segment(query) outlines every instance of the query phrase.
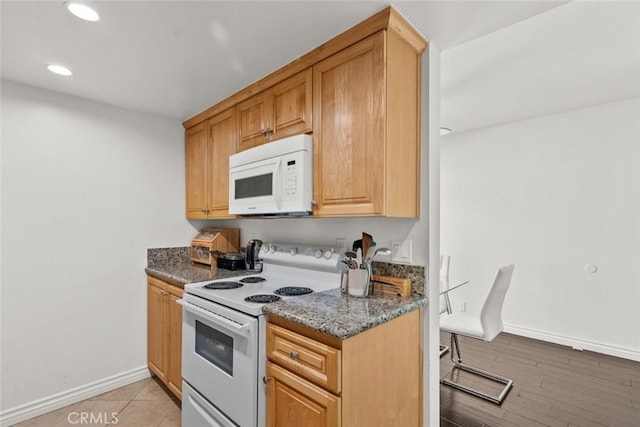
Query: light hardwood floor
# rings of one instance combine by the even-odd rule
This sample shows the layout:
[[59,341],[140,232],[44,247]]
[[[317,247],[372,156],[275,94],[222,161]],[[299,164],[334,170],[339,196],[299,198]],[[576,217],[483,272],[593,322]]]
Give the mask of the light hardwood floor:
[[[514,380],[514,386],[501,406],[473,397],[447,386],[441,385],[441,426],[479,427],[484,426],[525,426],[640,427],[640,363],[587,351],[577,351],[567,347],[508,334],[502,333],[489,343],[463,337],[459,337],[463,361]],[[441,377],[451,371],[452,363],[448,353],[441,358]],[[442,333],[440,342],[449,345],[449,334]],[[487,382],[482,382],[481,386],[486,387]]]
[[[15,425],[21,427],[55,427],[88,425],[95,426],[144,427],[181,427],[181,414],[179,402],[171,397],[170,393],[155,379],[149,378],[92,398],[57,410]],[[93,413],[93,421],[103,421],[108,417],[110,422],[90,422]],[[81,423],[83,414],[87,414],[84,423]],[[111,419],[113,412],[116,416]]]

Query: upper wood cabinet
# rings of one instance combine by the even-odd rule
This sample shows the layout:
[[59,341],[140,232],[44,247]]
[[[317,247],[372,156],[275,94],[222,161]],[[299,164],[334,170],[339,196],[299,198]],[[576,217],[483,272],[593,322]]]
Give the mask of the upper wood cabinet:
[[314,216],[368,216],[419,217],[420,141],[420,103],[421,53],[394,32],[383,30],[314,65],[314,198],[316,202]]
[[185,167],[186,175],[185,179],[186,189],[186,218],[206,218],[208,181],[207,170],[207,129],[206,122],[205,122],[186,130],[185,139]]
[[185,147],[186,173],[186,217],[190,219],[203,219],[232,217],[228,212],[228,194],[229,172],[228,159],[231,154],[235,153],[236,143],[236,121],[235,110],[231,108],[198,125],[186,130]]
[[312,131],[312,70],[309,68],[254,96],[247,99],[236,106],[238,118],[238,144],[237,151],[242,151],[261,144],[288,136]]
[[[187,135],[187,218],[210,218],[225,217],[228,179],[227,159],[222,161],[223,151],[237,152],[291,135],[313,132],[314,145],[314,216],[323,217],[357,216],[420,217],[420,138],[421,56],[428,42],[393,8],[388,7],[258,81],[184,122]],[[212,160],[202,161],[202,154],[210,142],[205,123],[230,110],[235,111],[236,123],[233,148],[214,146],[221,151]],[[208,169],[209,164],[219,165],[215,178]],[[217,194],[207,187],[212,185],[219,190]]]

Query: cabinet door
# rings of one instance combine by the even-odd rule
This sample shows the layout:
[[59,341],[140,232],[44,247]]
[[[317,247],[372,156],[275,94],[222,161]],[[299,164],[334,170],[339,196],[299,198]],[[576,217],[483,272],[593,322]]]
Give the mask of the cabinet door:
[[186,217],[189,219],[199,219],[206,218],[207,212],[207,192],[208,188],[207,175],[207,130],[206,123],[202,123],[198,125],[188,129],[185,136],[185,159],[186,181]]
[[279,139],[288,136],[310,132],[312,129],[312,69],[310,68],[293,76],[273,87],[273,95],[274,129],[275,133],[273,139]]
[[270,89],[262,92],[240,103],[236,106],[236,110],[238,117],[238,142],[237,151],[242,151],[269,141],[270,136],[273,132],[273,126],[272,121],[273,113],[272,109],[273,99],[273,95]]
[[384,215],[384,200],[385,112],[385,100],[384,33],[382,31],[324,60],[313,67],[314,141],[314,199],[317,204],[314,214],[328,216],[367,215]]
[[267,357],[277,363],[300,376],[339,394],[341,390],[341,351],[329,346],[281,327],[269,323],[266,328],[267,334]]
[[182,395],[181,390],[182,377],[181,372],[182,328],[182,306],[176,302],[182,297],[183,290],[174,287],[170,287],[167,297],[168,301],[168,328],[167,332],[169,337],[168,341],[167,382],[167,386],[180,400]]
[[288,371],[270,362],[267,362],[267,375],[269,379],[267,386],[267,427],[336,427],[340,424],[339,420],[340,414],[340,398],[300,378]]
[[229,156],[235,153],[236,141],[236,122],[235,109],[232,108],[217,115],[208,121],[208,169],[209,173],[208,181],[209,185],[208,198],[208,218],[228,217],[233,216],[228,213],[229,195]]
[[167,316],[165,290],[160,287],[155,285],[149,279],[147,287],[147,352],[148,366],[151,371],[156,374],[161,381],[166,382],[167,367],[165,354],[167,333],[166,335],[165,326]]

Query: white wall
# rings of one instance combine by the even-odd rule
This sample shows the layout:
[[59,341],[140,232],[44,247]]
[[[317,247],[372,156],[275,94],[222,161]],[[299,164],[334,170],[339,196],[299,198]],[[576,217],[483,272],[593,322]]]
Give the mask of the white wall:
[[[258,238],[264,241],[281,242],[292,242],[322,244],[332,246],[336,244],[336,238],[346,238],[349,248],[354,240],[362,238],[362,232],[366,232],[372,235],[378,247],[388,247],[391,240],[412,240],[412,264],[425,266],[427,261],[427,224],[426,220],[391,218],[371,218],[367,217],[351,218],[316,218],[309,217],[305,218],[248,219],[208,221],[190,221],[198,229],[208,226],[233,227],[241,229],[240,244],[244,247],[250,238]],[[390,262],[390,256],[379,255],[376,260]],[[427,192],[425,179],[422,198],[426,197]],[[426,219],[426,209],[421,216]]]
[[[640,360],[640,310],[640,277],[638,273],[640,252],[640,98],[568,112],[445,137],[441,146],[441,244],[443,253],[451,254],[451,277],[472,280],[467,287],[451,294],[453,307],[457,309],[459,301],[466,301],[468,311],[479,310],[499,267],[511,263],[516,265],[511,288],[507,296],[503,313],[506,330],[556,342]],[[585,264],[594,264],[599,269],[593,275],[585,271]]]
[[148,247],[186,246],[196,231],[184,220],[184,177],[183,130],[179,122],[131,112],[68,96],[2,81],[2,108],[1,339],[2,411],[141,367],[146,366],[146,300],[145,281],[146,251]]

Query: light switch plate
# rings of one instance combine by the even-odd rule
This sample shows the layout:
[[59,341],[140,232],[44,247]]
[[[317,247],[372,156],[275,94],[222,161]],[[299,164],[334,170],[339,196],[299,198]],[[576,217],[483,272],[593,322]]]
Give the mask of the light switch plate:
[[391,262],[410,264],[412,260],[412,241],[391,240]]

